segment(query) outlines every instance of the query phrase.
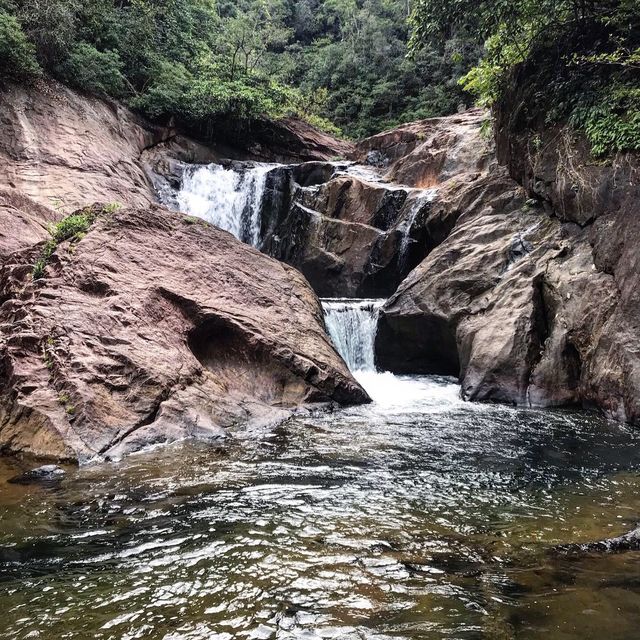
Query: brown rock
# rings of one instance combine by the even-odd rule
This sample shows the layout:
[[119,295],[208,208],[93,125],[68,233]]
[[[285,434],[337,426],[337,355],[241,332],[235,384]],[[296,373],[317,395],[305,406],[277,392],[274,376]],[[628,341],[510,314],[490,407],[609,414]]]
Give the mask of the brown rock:
[[305,275],[317,293],[324,297],[386,297],[394,291],[402,279],[451,229],[456,213],[449,208],[445,211],[432,192],[387,182],[369,168],[356,165],[312,162],[273,170],[267,177],[266,195],[263,204],[262,251],[296,267]]
[[22,250],[49,238],[48,225],[59,219],[62,215],[53,209],[43,206],[17,190],[0,188],[0,264],[13,252]]
[[[376,345],[380,365],[395,371],[459,374],[465,398],[541,406],[575,404],[599,407],[610,416],[636,423],[640,422],[640,326],[637,239],[640,229],[640,185],[637,159],[629,155],[606,162],[593,162],[582,142],[561,131],[546,132],[535,145],[510,131],[508,114],[498,121],[498,150],[511,175],[523,183],[526,195],[491,161],[477,160],[488,169],[473,180],[467,169],[474,164],[465,154],[460,176],[450,177],[440,189],[438,202],[456,226],[400,286],[383,310]],[[537,198],[525,202],[527,195]]]
[[167,132],[150,127],[129,111],[117,104],[78,94],[57,83],[47,81],[37,88],[15,85],[8,85],[0,95],[0,174],[3,182],[43,205],[69,212],[95,201],[116,201],[126,204],[145,204],[155,201],[152,188],[138,161],[142,150],[160,141]]
[[322,131],[302,120],[292,117],[274,121],[269,120],[255,123],[251,130],[251,142],[245,150],[252,159],[288,163],[318,160],[336,160],[348,158],[353,152],[353,145],[349,142]]
[[220,437],[235,423],[280,421],[298,407],[328,401],[343,403],[364,402],[368,399],[335,352],[324,330],[320,303],[298,272],[236,241],[230,234],[154,206],[100,214],[84,239],[62,243],[50,261],[45,278],[32,283],[29,263],[38,252],[14,253],[2,270],[0,320],[0,450],[62,460],[85,460],[95,456],[117,456],[147,445],[190,437],[203,438]]
[[481,126],[488,118],[488,113],[479,109],[473,109],[457,115],[413,122],[373,136],[357,143],[354,157],[358,162],[377,165],[389,181],[421,188],[428,188],[439,185],[453,177],[469,173],[484,172],[493,159],[489,142],[482,132]]

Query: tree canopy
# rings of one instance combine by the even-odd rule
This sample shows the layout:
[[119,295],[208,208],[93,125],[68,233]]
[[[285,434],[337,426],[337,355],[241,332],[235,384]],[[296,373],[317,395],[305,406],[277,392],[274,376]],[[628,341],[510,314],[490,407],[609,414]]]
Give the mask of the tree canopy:
[[640,150],[640,4],[634,0],[454,0],[417,0],[412,16],[413,30],[411,47],[419,52],[426,43],[443,41],[455,30],[476,34],[486,43],[481,62],[462,78],[463,86],[477,95],[483,105],[498,105],[515,82],[522,93],[522,109],[528,122],[546,125],[559,122],[568,122],[585,133],[596,155],[628,150]]
[[409,17],[411,6],[407,0],[0,0],[0,76],[26,79],[45,72],[76,88],[124,100],[147,115],[159,119],[174,117],[195,126],[208,126],[219,119],[239,120],[297,114],[326,129],[358,138],[411,119],[449,113],[473,100],[456,81],[478,59],[478,46],[455,36],[424,48],[408,59]]

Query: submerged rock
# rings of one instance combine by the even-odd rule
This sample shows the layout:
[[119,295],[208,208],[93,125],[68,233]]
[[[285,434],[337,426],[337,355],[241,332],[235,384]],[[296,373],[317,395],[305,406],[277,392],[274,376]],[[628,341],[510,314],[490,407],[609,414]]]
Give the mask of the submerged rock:
[[156,206],[102,212],[82,240],[62,243],[52,257],[43,278],[32,282],[29,264],[34,252],[14,253],[3,268],[0,283],[0,417],[0,450],[63,460],[86,460],[96,456],[115,457],[151,444],[171,442],[183,438],[217,438],[225,435],[227,427],[243,423],[267,423],[281,420],[298,407],[333,401],[346,404],[369,400],[336,353],[325,332],[319,302],[302,276],[295,270],[264,255],[210,225]]
[[635,529],[627,533],[622,535],[593,542],[558,545],[552,549],[557,553],[569,554],[590,553],[617,553],[629,551],[636,551],[640,550],[640,526]]
[[65,474],[65,470],[56,465],[44,465],[20,474],[9,479],[8,482],[12,484],[24,484],[47,483],[56,482],[62,479]]

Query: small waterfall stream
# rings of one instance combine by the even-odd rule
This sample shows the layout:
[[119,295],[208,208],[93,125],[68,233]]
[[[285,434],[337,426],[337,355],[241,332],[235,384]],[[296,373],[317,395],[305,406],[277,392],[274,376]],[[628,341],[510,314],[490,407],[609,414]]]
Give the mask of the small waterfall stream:
[[335,298],[322,300],[327,330],[336,348],[352,372],[361,371],[375,371],[375,354],[374,349],[378,318],[380,309],[384,303],[385,299],[349,299]]
[[426,189],[425,191],[416,198],[408,215],[406,220],[403,224],[403,234],[399,249],[398,258],[399,269],[402,271],[406,268],[409,250],[411,243],[415,241],[411,239],[411,231],[419,213],[430,203],[434,200],[438,192],[437,188]]
[[184,174],[181,187],[177,195],[177,202],[180,211],[203,219],[220,228],[230,232],[237,238],[253,246],[258,246],[261,239],[261,211],[267,173],[278,165],[268,164],[257,164],[241,172],[234,169],[215,164],[208,165],[194,165],[187,168]]

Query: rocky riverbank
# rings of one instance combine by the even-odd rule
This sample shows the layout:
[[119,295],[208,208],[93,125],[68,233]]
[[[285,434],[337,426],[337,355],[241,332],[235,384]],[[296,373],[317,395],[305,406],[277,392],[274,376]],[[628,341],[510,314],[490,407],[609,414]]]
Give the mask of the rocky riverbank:
[[[435,183],[456,212],[451,231],[404,281],[382,310],[377,346],[380,365],[391,370],[454,374],[460,377],[464,397],[471,400],[494,400],[534,406],[580,405],[598,407],[612,418],[638,423],[640,412],[638,269],[634,240],[640,215],[639,158],[628,155],[601,162],[590,157],[583,142],[563,130],[549,131],[533,143],[531,133],[517,132],[506,111],[497,121],[497,157],[506,167],[487,161],[484,149],[475,147],[477,174],[451,172]],[[369,153],[394,145],[398,135],[394,132],[365,143]],[[408,161],[401,153],[389,172],[398,176]]]
[[[81,96],[52,82],[37,90],[14,86],[1,94],[3,135],[0,139],[0,170],[2,174],[0,259],[0,451],[43,458],[84,461],[99,456],[112,458],[149,445],[189,438],[207,439],[225,437],[227,427],[244,422],[272,423],[282,420],[299,408],[334,402],[346,404],[369,401],[329,342],[316,296],[298,272],[237,241],[231,235],[201,221],[154,206],[156,195],[148,167],[152,153],[155,161],[212,161],[218,153],[169,131],[151,126],[117,105]],[[84,227],[67,235],[65,230],[81,221]],[[50,235],[52,222],[61,225]],[[87,207],[94,200],[105,204]]]
[[[258,141],[252,149],[207,148],[169,128],[154,127],[116,104],[83,97],[52,82],[36,88],[10,87],[1,95],[0,171],[4,177],[0,193],[0,302],[2,388],[0,443],[2,450],[60,459],[87,459],[97,455],[117,456],[147,445],[187,437],[217,437],[238,421],[281,419],[297,407],[329,402],[348,403],[368,401],[327,338],[317,296],[389,297],[380,314],[376,345],[377,366],[397,373],[432,373],[459,376],[465,399],[498,401],[527,406],[595,405],[614,419],[640,421],[638,268],[634,246],[640,199],[636,158],[628,156],[597,162],[565,131],[543,131],[535,145],[503,111],[498,114],[496,147],[483,131],[488,115],[479,110],[408,124],[351,146],[287,121],[279,133],[272,131],[273,150]],[[189,164],[223,163],[237,171],[247,171],[246,159],[285,161],[266,172],[259,208],[256,251],[193,216],[171,212],[154,204],[165,188],[175,193]],[[91,227],[50,247],[50,227],[78,208],[91,213]],[[41,278],[31,278],[38,262]]]

